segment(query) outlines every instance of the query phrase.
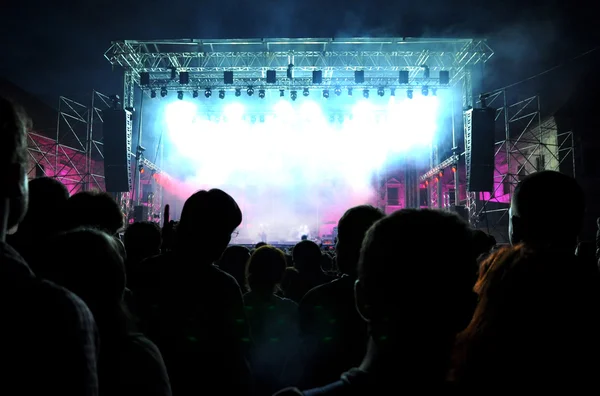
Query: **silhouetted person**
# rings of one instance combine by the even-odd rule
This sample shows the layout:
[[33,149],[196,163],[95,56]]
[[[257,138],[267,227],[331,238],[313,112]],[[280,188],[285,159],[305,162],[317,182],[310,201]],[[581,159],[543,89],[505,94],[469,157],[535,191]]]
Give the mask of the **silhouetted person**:
[[472,244],[474,252],[475,257],[482,260],[489,254],[496,245],[496,241],[494,237],[480,230],[473,230],[473,239]]
[[290,383],[292,379],[288,376],[298,372],[297,367],[292,368],[287,365],[296,356],[298,345],[298,309],[296,303],[291,300],[279,297],[275,294],[282,280],[286,267],[285,256],[282,251],[272,246],[263,246],[255,251],[248,262],[247,269],[247,278],[250,291],[244,295],[244,301],[254,343],[251,355],[251,362],[254,375],[257,381],[256,394],[269,394]]
[[26,168],[28,164],[25,117],[7,100],[0,98],[0,319],[0,360],[2,367],[0,378],[0,393],[10,395],[43,395],[94,396],[98,394],[97,366],[97,334],[92,314],[84,303],[72,293],[54,284],[36,277],[23,259],[15,250],[5,243],[7,230],[18,225],[26,213],[28,197]]
[[377,221],[385,216],[381,211],[369,204],[349,209],[341,218],[338,225],[338,241],[336,247],[338,267],[343,277],[315,288],[306,293],[300,304],[300,319],[306,357],[304,385],[308,387],[322,386],[338,379],[340,373],[359,364],[364,356],[368,337],[366,324],[355,309],[354,294],[354,286],[357,276],[357,267],[363,240],[368,229]]
[[67,188],[58,180],[47,177],[43,177],[30,180],[28,185],[29,193],[29,203],[27,213],[18,227],[18,232],[7,240],[19,252],[35,272],[39,255],[43,256],[42,244],[62,230],[65,214],[65,209],[69,194]]
[[123,301],[126,282],[124,262],[117,241],[109,235],[95,229],[76,229],[54,238],[52,246],[47,251],[48,262],[40,275],[65,287],[77,294],[88,306],[96,319],[101,339],[99,367],[100,394],[110,396],[131,396],[138,395],[171,396],[171,391],[167,372],[158,348],[142,334],[137,331]]
[[242,292],[243,293],[247,292],[246,277],[246,267],[247,263],[250,258],[250,252],[246,247],[234,245],[226,248],[218,262],[218,265],[221,270],[227,273],[235,278]]
[[583,299],[588,292],[580,287],[576,272],[571,272],[549,251],[530,249],[522,244],[512,248],[505,248],[492,254],[485,262],[486,271],[482,273],[474,289],[479,295],[479,301],[470,325],[458,336],[454,368],[451,377],[465,392],[477,392],[486,387],[501,395],[518,389],[524,393],[551,393],[559,389],[568,389],[575,393],[584,393],[596,386],[599,367],[597,342],[598,332],[598,311],[588,311]]
[[128,226],[124,233],[123,242],[127,257],[126,264],[128,287],[133,290],[135,286],[137,275],[141,262],[146,259],[160,254],[162,242],[160,227],[156,223],[148,222],[137,222]]
[[[368,325],[369,337],[366,354],[360,366],[341,375],[341,379],[322,388],[301,392],[295,389],[282,391],[279,395],[373,395],[410,393],[429,394],[443,394],[446,390],[446,378],[455,337],[468,323],[473,312],[475,272],[476,266],[471,247],[471,231],[455,214],[440,211],[407,209],[395,212],[374,224],[366,234],[360,256],[355,294],[357,308]],[[431,249],[431,241],[436,241],[435,249]]]
[[321,268],[322,252],[318,245],[312,241],[306,240],[300,242],[294,246],[292,253],[294,264],[299,273],[298,279],[290,285],[287,297],[297,302],[299,302],[306,293],[312,288],[331,280],[331,278],[326,275]]
[[239,286],[233,277],[220,270],[214,265],[230,242],[232,234],[242,221],[242,214],[234,199],[221,190],[213,189],[209,191],[198,191],[185,201],[177,229],[173,251],[145,261],[142,265],[143,271],[136,294],[136,305],[147,335],[156,342],[164,357],[169,373],[174,395],[196,395],[206,389],[218,389],[224,394],[247,394],[250,388],[250,373],[244,356],[250,344],[248,323],[245,319],[243,300]]
[[120,207],[113,197],[107,193],[101,192],[79,192],[68,199],[65,213],[66,221],[66,229],[72,229],[80,227],[91,227],[105,232],[114,236],[124,227],[124,217]]

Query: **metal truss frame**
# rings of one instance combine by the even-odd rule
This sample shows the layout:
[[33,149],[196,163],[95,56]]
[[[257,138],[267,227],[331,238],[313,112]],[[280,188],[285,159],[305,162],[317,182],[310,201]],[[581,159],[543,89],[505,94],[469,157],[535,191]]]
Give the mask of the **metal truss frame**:
[[[446,70],[450,72],[449,86],[453,86],[460,82],[464,83],[464,101],[470,96],[470,66],[487,61],[494,54],[484,40],[463,39],[362,38],[306,38],[302,39],[200,40],[195,39],[169,40],[133,40],[115,41],[105,53],[105,58],[114,66],[121,66],[125,70],[123,101],[124,107],[133,107],[134,101],[133,96],[135,85],[139,85],[140,73],[145,72],[151,73],[151,81],[148,89],[164,88],[186,91],[209,88],[216,90],[231,90],[250,86],[266,89],[314,88],[331,86],[376,88],[387,87],[439,86],[439,71]],[[173,76],[173,72],[189,72],[189,84],[182,85]],[[409,71],[409,84],[399,85],[397,73],[401,70]],[[274,84],[266,84],[266,70],[276,70],[278,82]],[[312,83],[312,73],[315,69],[323,71],[323,83],[317,84]],[[360,84],[354,83],[354,71],[365,70],[365,82]],[[233,84],[224,84],[223,71],[234,71]],[[291,64],[292,78],[288,78],[287,71]]]

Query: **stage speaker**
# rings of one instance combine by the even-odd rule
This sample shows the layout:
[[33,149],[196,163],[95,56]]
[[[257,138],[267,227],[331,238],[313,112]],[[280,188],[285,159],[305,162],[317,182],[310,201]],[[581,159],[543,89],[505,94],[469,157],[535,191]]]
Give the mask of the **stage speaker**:
[[180,72],[179,75],[179,80],[180,84],[185,85],[189,84],[189,72]]
[[360,84],[364,83],[364,71],[360,70],[362,71],[355,71],[355,83]]
[[129,148],[131,136],[130,113],[126,110],[108,110],[103,113],[103,145],[105,185],[107,192],[130,192],[130,173]]
[[322,71],[320,70],[314,70],[312,73],[312,80],[313,84],[322,84]]
[[224,84],[233,84],[233,71],[224,71]]
[[[466,142],[466,146],[470,146],[470,150],[466,150],[466,154],[470,153],[470,157],[467,182],[469,191],[478,192],[492,192],[494,189],[494,180],[495,160],[494,156],[495,140],[495,116],[496,110],[491,108],[485,108],[481,109],[472,109],[468,111],[466,122],[471,124],[464,127],[471,129],[470,142]],[[470,136],[465,136],[466,140]]]
[[267,83],[271,84],[275,84],[277,80],[276,75],[276,71],[274,70],[267,70],[266,75],[266,77]]
[[146,86],[150,84],[150,74],[147,72],[144,72],[140,73],[140,85],[142,86]]
[[399,71],[399,83],[402,84],[408,84],[409,80],[409,72],[406,70],[403,70]]
[[134,206],[134,222],[137,222],[148,221],[148,208],[149,207],[140,205],[138,206]]
[[439,81],[441,85],[448,85],[450,81],[450,78],[449,71],[440,71],[439,76]]

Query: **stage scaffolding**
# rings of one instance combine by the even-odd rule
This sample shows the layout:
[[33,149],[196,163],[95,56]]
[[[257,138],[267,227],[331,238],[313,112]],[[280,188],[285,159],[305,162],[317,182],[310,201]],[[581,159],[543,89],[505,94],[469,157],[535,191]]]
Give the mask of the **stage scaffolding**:
[[[571,131],[559,132],[553,116],[543,118],[540,109],[540,99],[537,95],[509,104],[505,89],[488,94],[485,101],[488,106],[496,109],[496,128],[494,190],[490,193],[480,193],[467,191],[466,184],[469,157],[471,148],[469,144],[471,131],[467,113],[465,113],[465,151],[459,155],[452,156],[420,177],[421,181],[437,187],[432,201],[445,203],[441,207],[450,207],[447,197],[453,188],[465,199],[456,200],[456,205],[465,206],[468,219],[471,225],[492,234],[501,242],[508,242],[508,212],[512,195],[518,182],[531,173],[543,170],[554,170],[575,176],[574,138]],[[454,172],[448,177],[444,171],[462,162],[466,165],[463,173]]]
[[[81,191],[104,191],[103,149],[102,136],[103,112],[114,108],[114,101],[109,97],[97,91],[92,91],[88,104],[83,104],[74,100],[64,97],[59,98],[56,129],[55,133],[42,133],[42,131],[30,131],[27,136],[30,165],[28,171],[28,178],[33,178],[42,176],[53,177],[65,184],[71,195]],[[149,206],[149,216],[154,219],[160,219],[161,206],[160,189],[159,198],[151,197],[143,203]],[[130,193],[120,193],[115,197],[122,208],[124,213],[129,214],[132,210]],[[146,183],[152,183],[152,175],[161,170],[149,160],[143,160],[144,167],[150,172],[142,179]],[[134,152],[129,155],[135,156]]]

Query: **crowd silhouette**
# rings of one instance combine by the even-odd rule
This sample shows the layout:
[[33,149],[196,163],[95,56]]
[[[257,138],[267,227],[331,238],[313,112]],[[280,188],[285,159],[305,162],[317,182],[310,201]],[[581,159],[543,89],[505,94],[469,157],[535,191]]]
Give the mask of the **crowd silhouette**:
[[[460,217],[447,211],[406,209],[387,215],[369,204],[349,208],[339,221],[335,251],[326,251],[305,237],[288,252],[263,242],[252,249],[230,244],[243,215],[234,198],[219,189],[197,191],[186,200],[178,223],[166,219],[163,229],[151,222],[127,224],[117,202],[106,192],[81,192],[70,196],[65,186],[50,177],[27,180],[27,116],[15,104],[0,98],[0,349],[2,392],[8,395],[176,395],[220,394],[229,395],[373,395],[394,393],[471,392],[593,392],[600,367],[600,279],[597,244],[577,240],[586,214],[583,191],[573,178],[550,170],[525,176],[513,194],[509,215],[511,246],[497,246],[493,237],[469,227]],[[547,190],[559,191],[561,206],[547,198]]]

